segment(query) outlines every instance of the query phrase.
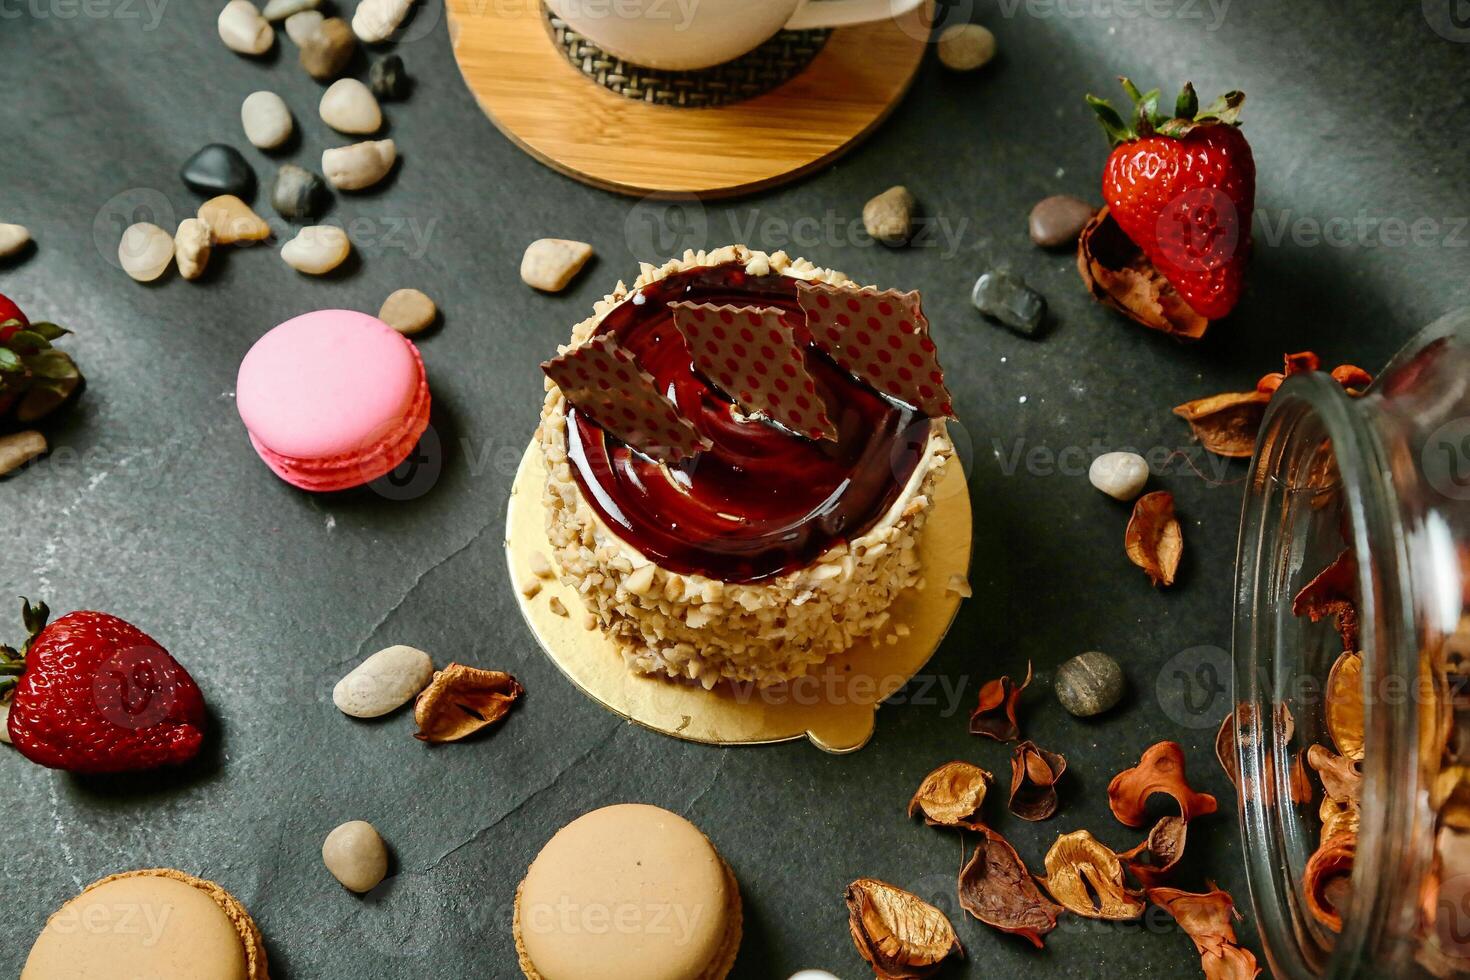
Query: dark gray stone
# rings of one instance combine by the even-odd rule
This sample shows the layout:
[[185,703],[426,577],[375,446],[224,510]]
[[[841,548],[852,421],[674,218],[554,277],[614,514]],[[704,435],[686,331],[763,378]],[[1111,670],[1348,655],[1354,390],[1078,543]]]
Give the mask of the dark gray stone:
[[281,216],[293,222],[304,222],[315,217],[325,205],[328,195],[325,182],[314,173],[294,164],[285,164],[278,171],[272,185],[271,194],[271,204]]
[[406,71],[402,58],[396,54],[391,54],[374,62],[370,68],[369,85],[375,96],[384,101],[402,100],[408,96],[412,86],[412,80]]
[[1085,201],[1066,195],[1055,195],[1039,201],[1032,209],[1029,219],[1029,234],[1034,243],[1043,247],[1060,247],[1075,243],[1081,231],[1096,213],[1097,208]]
[[1072,658],[1058,667],[1053,687],[1059,700],[1068,712],[1079,717],[1090,717],[1104,713],[1118,704],[1126,689],[1126,680],[1120,665],[1111,657],[1098,651],[1090,651]]
[[230,193],[248,202],[253,197],[256,186],[256,176],[254,170],[239,151],[226,144],[209,144],[199,150],[180,169],[180,177],[189,188],[207,198]]
[[1034,337],[1040,333],[1044,324],[1047,306],[1044,297],[1030,288],[1018,277],[1004,271],[993,270],[981,274],[972,291],[972,304],[982,312],[1023,336]]

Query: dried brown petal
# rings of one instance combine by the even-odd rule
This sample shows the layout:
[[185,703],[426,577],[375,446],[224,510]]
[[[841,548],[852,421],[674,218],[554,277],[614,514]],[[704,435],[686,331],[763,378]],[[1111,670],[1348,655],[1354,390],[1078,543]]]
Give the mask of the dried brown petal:
[[1360,762],[1364,759],[1365,715],[1362,686],[1362,657],[1357,652],[1343,652],[1329,673],[1325,697],[1325,721],[1330,735],[1339,752],[1351,760]]
[[1313,787],[1304,762],[1305,752],[1298,750],[1292,754],[1290,765],[1289,778],[1290,797],[1293,803],[1300,805],[1305,805],[1310,803],[1314,795]]
[[1356,849],[1356,833],[1342,833],[1325,840],[1308,861],[1304,873],[1304,887],[1307,907],[1316,920],[1335,933],[1341,931],[1343,904],[1350,895],[1350,883],[1347,895],[1343,893],[1342,879],[1350,880]]
[[969,731],[973,734],[983,735],[1001,741],[1013,741],[1019,738],[1020,732],[1016,714],[1022,692],[1028,687],[1032,679],[1031,665],[1028,660],[1027,674],[1023,682],[1018,687],[1007,675],[990,681],[981,688],[976,709],[972,712]]
[[1248,458],[1253,454],[1256,438],[1271,394],[1259,391],[1225,393],[1184,403],[1174,408],[1173,413],[1187,421],[1195,436],[1206,450],[1221,456],[1233,458]]
[[1359,627],[1355,596],[1357,580],[1357,561],[1350,548],[1342,552],[1331,564],[1300,590],[1293,600],[1292,613],[1298,616],[1307,615],[1314,623],[1330,616],[1336,618],[1336,626],[1341,637],[1344,651],[1358,650]]
[[1253,954],[1239,945],[1233,926],[1234,904],[1229,894],[1211,885],[1211,892],[1201,894],[1191,893],[1171,888],[1156,888],[1147,890],[1148,899],[1169,913],[1191,938],[1200,956],[1202,969],[1207,980],[1250,980],[1261,973]]
[[1172,585],[1181,559],[1183,546],[1181,526],[1175,516],[1172,494],[1166,491],[1155,491],[1138,499],[1125,532],[1125,550],[1131,561],[1145,571],[1154,585]]
[[1143,325],[1183,339],[1197,339],[1204,335],[1210,321],[1196,313],[1148,260],[1111,217],[1108,208],[1104,206],[1085,227],[1078,240],[1078,267],[1080,275],[1095,299]]
[[1144,752],[1137,766],[1119,773],[1109,784],[1108,791],[1110,806],[1115,816],[1127,826],[1140,827],[1146,823],[1146,800],[1156,793],[1164,793],[1173,797],[1180,805],[1182,817],[1186,820],[1215,812],[1218,804],[1212,795],[1194,792],[1186,781],[1184,752],[1176,742],[1164,741],[1152,746]]
[[923,812],[927,823],[937,826],[977,829],[982,825],[981,808],[993,775],[987,771],[968,762],[957,761],[943,764],[927,775],[909,803],[908,814],[911,818],[918,812]]
[[1116,854],[1098,841],[1085,829],[1060,836],[1044,859],[1048,877],[1040,880],[1055,900],[1070,911],[1086,917],[1111,920],[1131,920],[1140,917],[1147,904],[1141,897],[1128,891],[1124,883],[1123,865]]
[[1014,748],[1011,762],[1012,774],[1009,808],[1013,814],[1029,821],[1040,821],[1051,817],[1057,809],[1058,799],[1055,784],[1061,777],[1066,767],[1066,760],[1062,755],[1041,749],[1029,740],[1021,743]]
[[1440,826],[1459,830],[1470,830],[1470,767],[1458,765],[1446,765],[1435,777],[1430,796],[1430,806],[1438,814]]
[[871,966],[879,980],[909,980],[930,976],[942,961],[955,952],[963,957],[963,949],[950,922],[942,911],[907,891],[876,879],[862,878],[849,884],[845,895],[851,935],[858,951]]
[[1324,797],[1319,807],[1319,817],[1322,826],[1319,835],[1319,842],[1325,842],[1333,837],[1346,833],[1354,835],[1358,834],[1360,819],[1360,808],[1357,802],[1346,800],[1338,800],[1331,797]]
[[1345,388],[1350,395],[1359,396],[1372,384],[1373,377],[1370,373],[1358,366],[1349,364],[1342,364],[1332,370],[1331,377]]
[[960,873],[958,888],[960,905],[974,917],[1000,931],[1022,936],[1039,948],[1044,946],[1043,936],[1055,928],[1060,909],[1043,895],[1018,855],[1007,841],[993,830],[981,829],[983,837],[970,861]]
[[1118,855],[1143,887],[1155,887],[1167,878],[1183,855],[1187,837],[1187,821],[1182,817],[1166,816],[1153,827],[1145,841],[1134,848]]
[[1356,802],[1360,799],[1361,787],[1361,774],[1355,762],[1344,756],[1331,752],[1325,746],[1314,744],[1307,750],[1307,761],[1318,774],[1328,798],[1341,802]]
[[483,670],[451,662],[444,670],[436,671],[430,684],[415,701],[414,716],[420,730],[414,736],[422,741],[437,743],[458,741],[502,719],[524,690],[513,676],[499,671]]

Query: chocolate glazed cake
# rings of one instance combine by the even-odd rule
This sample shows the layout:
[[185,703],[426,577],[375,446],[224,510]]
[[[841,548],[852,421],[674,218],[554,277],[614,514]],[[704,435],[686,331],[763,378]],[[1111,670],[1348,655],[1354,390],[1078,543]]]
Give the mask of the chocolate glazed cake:
[[807,262],[731,246],[644,268],[631,290],[620,283],[573,332],[570,346],[545,367],[550,378],[537,437],[547,464],[547,530],[561,573],[617,645],[632,671],[697,681],[709,689],[722,680],[771,684],[795,677],[884,627],[896,595],[923,582],[915,548],[939,475],[954,453],[943,419],[952,412],[916,294],[879,293]]

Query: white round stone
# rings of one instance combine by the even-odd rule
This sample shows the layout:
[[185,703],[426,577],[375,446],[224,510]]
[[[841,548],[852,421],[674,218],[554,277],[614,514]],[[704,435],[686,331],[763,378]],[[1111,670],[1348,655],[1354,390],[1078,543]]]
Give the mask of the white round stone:
[[19,252],[31,241],[30,231],[22,225],[0,223],[0,258],[7,258]]
[[335,187],[342,190],[359,190],[375,184],[389,173],[396,159],[396,146],[392,138],[378,141],[367,141],[348,146],[329,149],[322,153],[322,171],[327,180]]
[[273,149],[282,145],[292,134],[294,123],[289,109],[283,99],[273,91],[262,90],[251,93],[241,104],[241,122],[248,140],[255,146],[262,149]]
[[300,272],[311,275],[324,275],[345,262],[351,251],[350,239],[342,228],[330,225],[318,225],[303,227],[295,237],[282,246],[281,257],[290,266]]
[[835,975],[825,970],[813,969],[806,969],[800,971],[792,976],[789,980],[840,980]]
[[937,45],[939,59],[946,68],[958,71],[972,71],[984,66],[993,58],[996,50],[996,39],[990,30],[978,24],[958,24],[945,29],[940,35]]
[[1120,501],[1131,501],[1142,491],[1149,477],[1148,464],[1140,454],[1129,452],[1111,452],[1098,456],[1089,467],[1089,480],[1095,488]]
[[387,848],[377,830],[369,822],[357,820],[344,823],[331,831],[322,844],[322,860],[329,871],[344,887],[359,894],[368,892],[381,883],[387,873],[388,859]]
[[407,14],[414,0],[361,0],[356,9],[351,24],[354,33],[365,43],[378,43],[388,40]]
[[275,35],[273,29],[250,0],[229,0],[218,16],[217,27],[220,38],[228,48],[240,54],[259,55],[266,53],[273,46]]
[[320,6],[321,0],[268,0],[261,15],[267,20],[273,22],[284,20],[300,12],[314,11]]
[[377,718],[396,710],[422,691],[432,681],[433,665],[428,653],[406,645],[395,645],[383,649],[369,657],[338,681],[333,690],[333,703],[344,713],[355,718]]
[[310,37],[314,35],[320,30],[325,19],[324,15],[319,10],[307,10],[290,16],[286,19],[284,24],[286,32],[291,41],[298,47],[303,46]]
[[167,270],[174,257],[174,237],[157,225],[141,222],[130,226],[124,232],[118,245],[118,259],[125,272],[137,282],[150,282],[156,280]]
[[322,96],[319,106],[320,118],[334,129],[347,134],[372,134],[382,126],[382,113],[377,99],[364,83],[354,78],[342,78],[333,83]]

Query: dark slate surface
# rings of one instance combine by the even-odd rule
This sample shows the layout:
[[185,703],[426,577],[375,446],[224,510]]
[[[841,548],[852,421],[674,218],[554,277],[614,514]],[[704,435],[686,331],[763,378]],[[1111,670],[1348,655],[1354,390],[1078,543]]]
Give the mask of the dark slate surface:
[[[846,934],[841,890],[860,874],[892,880],[953,908],[959,841],[903,819],[908,794],[931,766],[958,756],[1003,772],[1007,750],[966,735],[965,716],[983,679],[1036,662],[1040,680],[1025,704],[1025,730],[1070,759],[1062,812],[1046,825],[996,819],[1034,867],[1057,833],[1086,826],[1119,848],[1137,839],[1106,812],[1106,781],[1160,737],[1184,742],[1199,786],[1231,799],[1208,746],[1227,697],[1206,683],[1230,645],[1232,566],[1242,468],[1202,458],[1168,408],[1189,398],[1248,386],[1289,348],[1377,367],[1420,325],[1470,299],[1469,30],[1454,30],[1449,2],[1127,3],[960,2],[951,9],[994,28],[1002,54],[983,75],[951,78],[930,59],[896,117],[842,163],[793,187],[706,208],[641,205],[578,185],[525,158],[482,117],[451,59],[440,0],[427,0],[401,53],[418,82],[410,102],[384,107],[405,160],[386,189],[337,202],[329,217],[347,223],[361,258],[325,282],[294,275],[267,246],[218,253],[204,282],[136,286],[113,265],[121,226],[150,214],[169,227],[197,204],[175,175],[188,155],[211,140],[239,145],[267,185],[277,161],[314,162],[334,138],[315,117],[320,87],[297,69],[289,43],[261,62],[230,55],[214,35],[215,2],[19,0],[0,7],[0,87],[7,105],[0,219],[28,224],[40,244],[26,261],[0,269],[0,288],[32,313],[76,327],[70,346],[92,381],[77,410],[51,428],[55,454],[3,483],[2,591],[118,613],[155,635],[198,677],[218,721],[206,761],[192,772],[113,782],[69,778],[0,752],[0,819],[7,833],[0,973],[14,975],[48,912],[92,879],[121,869],[168,864],[218,880],[248,904],[269,940],[273,974],[289,978],[514,976],[509,903],[526,862],[559,825],[596,805],[641,799],[684,813],[708,831],[738,872],[748,904],[738,977],[779,978],[810,965],[865,976]],[[857,755],[830,758],[806,744],[724,750],[680,743],[622,723],[573,690],[531,640],[514,606],[500,545],[507,486],[538,415],[541,361],[614,280],[673,250],[734,240],[801,253],[867,281],[923,289],[973,454],[976,591],[911,702],[881,711],[876,739]],[[1190,77],[1204,94],[1241,86],[1260,173],[1257,262],[1237,316],[1192,348],[1152,335],[1090,304],[1067,255],[1038,253],[1025,237],[1029,205],[1051,192],[1093,195],[1105,147],[1080,96],[1124,71],[1169,88]],[[447,311],[443,328],[424,339],[443,466],[406,501],[360,492],[312,498],[277,482],[249,450],[231,399],[235,366],[254,338],[282,319],[317,307],[375,308],[402,285],[424,288]],[[363,655],[395,642],[518,674],[530,693],[503,729],[476,743],[431,750],[411,739],[408,717],[353,724],[330,705],[331,683]],[[955,915],[971,960],[949,976],[1190,976],[1197,967],[1188,939],[1167,923],[1115,926],[1069,920],[1040,952]],[[1180,585],[1158,593],[1121,553],[1126,510],[1088,487],[1082,468],[1095,451],[1126,446],[1188,455],[1209,480],[1175,457],[1153,484],[1176,493],[1188,545]],[[374,820],[395,850],[394,878],[365,900],[343,893],[319,865],[322,835],[347,818]],[[1055,665],[1085,648],[1109,650],[1125,664],[1134,694],[1097,723],[1071,720],[1046,689]],[[977,274],[1005,263],[1049,296],[1055,327],[1032,343],[982,321],[966,300]],[[920,247],[888,252],[853,235],[863,201],[901,179],[922,200],[936,232]],[[592,241],[599,258],[563,297],[534,295],[516,277],[521,248],[543,234]],[[291,151],[271,158],[248,146],[237,123],[240,99],[267,86],[291,104],[303,134]],[[1237,828],[1226,814],[1192,829],[1185,886],[1213,876],[1245,902]]]

